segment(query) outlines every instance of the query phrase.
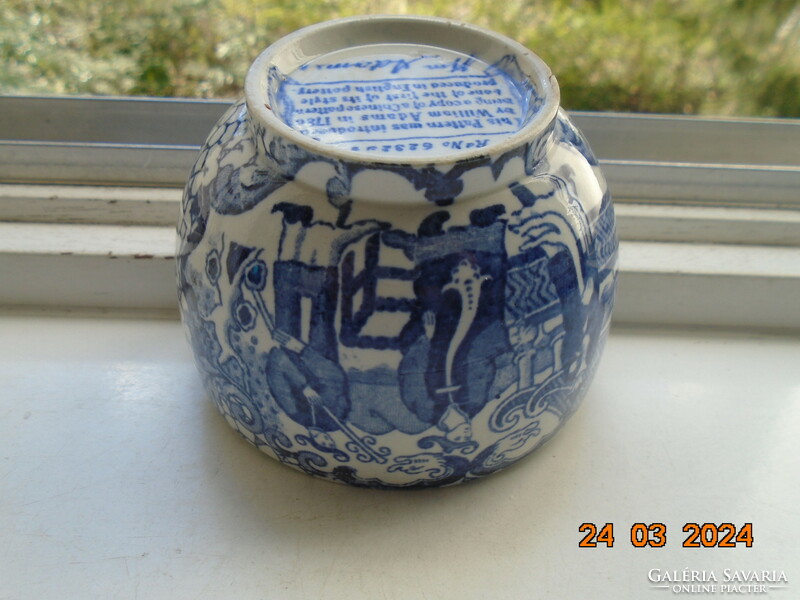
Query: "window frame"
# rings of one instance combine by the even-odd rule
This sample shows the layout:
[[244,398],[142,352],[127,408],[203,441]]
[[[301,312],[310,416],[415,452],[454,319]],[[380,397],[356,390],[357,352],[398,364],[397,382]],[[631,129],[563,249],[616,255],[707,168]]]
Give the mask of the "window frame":
[[[620,278],[615,323],[800,329],[800,204],[800,119],[714,119],[698,117],[571,112],[598,156],[614,198],[621,243]],[[139,98],[51,97],[3,97],[0,106],[0,306],[128,310],[175,316],[173,252],[182,186],[204,138],[231,101]]]

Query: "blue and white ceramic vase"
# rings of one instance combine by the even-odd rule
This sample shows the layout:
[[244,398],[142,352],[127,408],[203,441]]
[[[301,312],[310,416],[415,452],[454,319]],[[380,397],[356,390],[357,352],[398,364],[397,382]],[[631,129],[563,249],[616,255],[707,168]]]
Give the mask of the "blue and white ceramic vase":
[[244,99],[225,112],[203,147],[186,186],[179,229],[178,274],[182,317],[208,393],[229,424],[260,449],[285,464],[323,478],[362,486],[415,487],[450,484],[476,478],[510,465],[548,440],[576,410],[596,369],[609,325],[616,280],[617,243],[611,198],[589,145],[559,106],[559,87],[545,64],[523,46],[490,31],[438,18],[368,17],[335,21],[303,29],[274,44],[257,58],[247,76]]

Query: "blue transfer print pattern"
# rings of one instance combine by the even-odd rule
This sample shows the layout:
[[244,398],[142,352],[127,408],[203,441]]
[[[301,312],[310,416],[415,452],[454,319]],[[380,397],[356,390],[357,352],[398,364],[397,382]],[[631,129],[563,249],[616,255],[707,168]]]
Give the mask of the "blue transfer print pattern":
[[272,104],[282,120],[308,137],[342,149],[396,158],[434,156],[445,152],[485,148],[492,142],[515,133],[536,114],[541,106],[541,100],[521,70],[514,56],[509,55],[490,65],[473,56],[431,47],[420,55],[418,46],[407,48],[397,44],[388,54],[385,45],[375,47],[365,46],[327,54],[305,64],[288,76],[272,68],[269,90]]
[[[548,440],[575,411],[596,368],[609,324],[615,286],[617,245],[611,200],[604,188],[590,210],[578,198],[579,177],[563,156],[591,171],[597,163],[584,140],[562,113],[542,138],[507,154],[457,164],[447,171],[388,164],[346,163],[315,155],[271,136],[249,121],[244,104],[236,104],[223,116],[198,158],[184,196],[178,256],[179,287],[182,313],[200,372],[216,407],[242,436],[282,462],[316,476],[367,487],[424,487],[470,480],[508,466]],[[368,170],[389,171],[404,178],[429,201],[429,209],[411,230],[374,218],[356,219],[358,211],[349,197],[354,178]],[[497,203],[458,212],[454,204],[463,190],[465,173],[487,166],[495,179],[510,161],[521,162],[529,179],[509,186]],[[287,190],[300,168],[325,164],[331,174],[321,201],[315,203]],[[272,241],[234,233],[218,224],[227,219],[269,220],[274,234]],[[397,436],[404,436],[406,451],[398,451]]]

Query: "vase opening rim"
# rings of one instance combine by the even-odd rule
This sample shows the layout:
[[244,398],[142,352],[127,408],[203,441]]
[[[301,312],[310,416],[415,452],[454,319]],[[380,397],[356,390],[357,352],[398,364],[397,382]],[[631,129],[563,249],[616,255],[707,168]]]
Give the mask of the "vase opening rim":
[[270,46],[257,57],[246,76],[245,95],[251,118],[266,132],[313,153],[354,163],[423,166],[445,166],[503,155],[550,133],[560,102],[559,87],[549,68],[538,56],[514,40],[485,29],[446,18],[408,16],[366,16],[329,21],[298,30]]

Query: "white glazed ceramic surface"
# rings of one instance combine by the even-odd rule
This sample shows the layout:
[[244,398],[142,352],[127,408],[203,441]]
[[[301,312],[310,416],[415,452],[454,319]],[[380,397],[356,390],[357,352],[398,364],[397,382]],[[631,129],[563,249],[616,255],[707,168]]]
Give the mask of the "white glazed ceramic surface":
[[594,155],[559,105],[558,86],[546,66],[523,46],[488,31],[437,18],[370,17],[329,22],[293,33],[258,56],[247,77],[245,100],[232,106],[209,136],[187,182],[179,231],[178,270],[182,317],[209,395],[230,424],[251,442],[282,462],[323,478],[364,486],[415,487],[455,483],[487,474],[513,463],[549,439],[578,407],[596,367],[608,329],[615,287],[617,245],[612,204]]

